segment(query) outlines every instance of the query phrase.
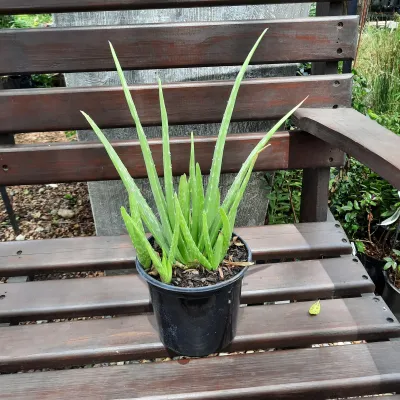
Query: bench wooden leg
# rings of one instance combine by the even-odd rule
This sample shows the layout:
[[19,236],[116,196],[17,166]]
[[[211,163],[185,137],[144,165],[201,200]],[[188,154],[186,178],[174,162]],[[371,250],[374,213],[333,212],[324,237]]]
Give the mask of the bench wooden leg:
[[328,210],[328,194],[329,190],[330,168],[303,169],[302,191],[300,213],[300,222],[323,222],[327,220]]

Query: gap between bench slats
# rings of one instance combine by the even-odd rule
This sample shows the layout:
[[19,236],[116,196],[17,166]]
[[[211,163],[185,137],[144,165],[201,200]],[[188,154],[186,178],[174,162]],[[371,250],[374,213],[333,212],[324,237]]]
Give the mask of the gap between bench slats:
[[[151,310],[148,288],[136,274],[129,275],[86,279],[39,281],[20,284],[9,284],[0,286],[0,294],[5,296],[0,302],[0,322],[24,320],[63,318],[83,316],[108,315],[145,312]],[[361,263],[351,255],[345,257],[283,263],[275,263],[263,265],[255,265],[250,268],[245,277],[242,290],[242,303],[251,304],[282,300],[306,300],[336,296],[357,296],[363,293],[373,292],[374,286]]]
[[[154,314],[142,315],[107,319],[18,326],[0,329],[0,372],[14,372],[20,370],[51,368],[107,362],[115,362],[136,359],[149,359],[168,356],[168,352],[159,340]],[[313,303],[309,302],[294,303],[276,306],[266,306],[244,307],[240,309],[237,334],[234,341],[227,351],[241,351],[259,349],[291,347],[300,347],[318,343],[361,340],[381,340],[400,336],[400,326],[381,298],[376,297],[327,300],[321,302],[322,311],[317,319],[306,312]],[[387,318],[391,318],[395,321],[390,323]]]
[[252,64],[354,59],[357,41],[358,16],[341,16],[267,21],[263,20],[223,22],[198,22],[96,27],[51,28],[24,30],[0,30],[0,46],[2,50],[0,61],[0,74],[11,74],[55,72],[75,72],[116,70],[109,48],[108,41],[112,43],[115,48],[124,69],[149,69],[187,67],[236,65],[242,64],[261,32],[268,27],[268,32],[260,44],[252,59]]
[[[36,132],[75,129],[88,129],[89,125],[78,110],[83,110],[89,114],[101,128],[125,127],[134,125],[121,87],[103,87],[4,90],[0,91],[0,134]],[[242,83],[233,114],[232,121],[276,119],[281,117],[308,95],[305,107],[351,107],[351,74],[278,78],[263,78],[246,80]],[[221,121],[234,81],[225,81],[172,83],[164,85],[164,94],[170,124],[183,124],[217,122]],[[157,125],[161,124],[157,84],[131,86],[132,95],[135,102],[143,125]]]
[[[5,242],[0,244],[0,276],[32,275],[36,273],[51,273],[57,271],[69,271],[102,270],[126,268],[134,268],[135,251],[128,236],[104,236],[79,238],[38,240],[19,242]],[[236,228],[235,232],[247,242],[256,260],[265,260],[277,258],[317,258],[321,256],[335,256],[351,253],[352,249],[341,226],[336,222],[289,224],[254,227]]]
[[[2,0],[0,7],[0,14],[18,14],[25,13],[30,14],[41,13],[85,11],[103,11],[126,10],[168,8],[209,7],[212,6],[222,6],[268,4],[280,3],[280,0],[107,0],[107,3],[103,0],[36,0],[32,4],[32,0]],[[307,2],[307,0],[286,0],[286,3],[300,3]],[[341,0],[333,0],[333,2],[341,2]],[[317,2],[326,1],[330,0],[317,0]]]
[[102,398],[113,399],[139,398],[149,400],[166,400],[171,398],[180,400],[249,399],[282,399],[305,398],[320,400],[334,397],[343,397],[392,392],[398,390],[400,383],[400,346],[396,343],[388,342],[270,352],[240,355],[154,363],[138,364],[116,367],[93,368],[48,372],[5,375],[0,376],[1,393],[0,398],[16,400],[54,398],[55,393],[58,400],[75,398],[96,399]]
[[[60,182],[86,181],[120,179],[102,144],[96,143],[46,144],[38,145],[16,145],[1,148],[1,163],[7,166],[5,173],[0,173],[0,184],[8,186],[18,184],[38,184]],[[344,153],[304,132],[277,132],[270,141],[270,145],[259,155],[254,170],[259,171],[342,166],[344,162]],[[239,135],[228,135],[224,151],[222,172],[238,172],[252,150],[265,135],[265,133],[248,133]],[[139,142],[133,139],[132,141],[112,143],[133,178],[146,178],[147,174]],[[173,174],[178,176],[188,172],[190,151],[190,137],[171,137],[170,144]],[[211,167],[213,153],[217,137],[195,136],[196,161],[200,164],[203,173],[208,173]],[[162,139],[148,139],[159,177],[163,175]]]

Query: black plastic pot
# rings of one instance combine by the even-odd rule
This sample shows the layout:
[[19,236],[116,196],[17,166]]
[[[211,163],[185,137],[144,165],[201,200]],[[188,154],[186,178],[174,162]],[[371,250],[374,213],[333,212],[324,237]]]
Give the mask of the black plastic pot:
[[363,253],[359,253],[357,254],[376,287],[375,292],[377,294],[382,295],[385,285],[385,281],[384,272],[383,268],[386,262],[386,261],[374,258]]
[[[136,267],[141,277],[148,283],[154,312],[158,326],[160,338],[165,347],[180,355],[199,357],[218,352],[229,346],[236,334],[237,321],[240,303],[242,280],[247,268],[243,268],[241,272],[225,282],[221,282],[212,286],[196,288],[182,288],[162,283],[147,274],[138,260],[136,258]],[[245,242],[240,238],[241,242],[245,244],[248,254],[249,261],[251,261],[251,251]]]
[[385,285],[382,296],[388,306],[396,317],[396,318],[400,320],[400,290],[395,287],[393,283],[392,283],[388,274],[385,270],[384,273]]

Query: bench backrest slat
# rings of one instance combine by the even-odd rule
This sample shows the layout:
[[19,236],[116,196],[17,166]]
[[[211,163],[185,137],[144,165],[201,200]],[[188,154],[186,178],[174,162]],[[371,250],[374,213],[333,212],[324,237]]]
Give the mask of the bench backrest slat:
[[[76,181],[78,175],[81,181],[90,181],[120,179],[101,143],[81,143],[47,145],[20,145],[3,148],[1,158],[2,166],[6,173],[0,173],[0,185],[35,184],[46,184],[56,182],[71,182]],[[260,154],[255,167],[255,171],[306,168],[333,167],[342,165],[344,160],[343,153],[311,135],[301,132],[281,132],[275,134],[266,150]],[[237,172],[248,155],[263,136],[263,133],[247,133],[240,135],[229,135],[227,139],[222,166],[222,172]],[[131,175],[136,178],[145,178],[147,175],[139,144],[137,140],[122,142],[113,142],[114,147],[120,156]],[[170,144],[171,150],[173,174],[178,176],[188,172],[190,151],[190,137],[173,137]],[[211,167],[212,156],[216,141],[216,137],[205,136],[201,137],[197,136],[195,140],[196,154],[196,161],[200,164],[202,171],[208,171]],[[162,149],[162,139],[149,139],[154,161],[159,175],[163,176]],[[310,157],[310,148],[314,155]]]
[[308,18],[295,20],[219,22],[138,25],[134,26],[35,29],[21,30],[0,30],[0,46],[2,53],[0,60],[0,74],[15,74],[47,72],[68,72],[116,70],[107,41],[112,41],[124,69],[140,69],[234,65],[241,64],[254,44],[255,40],[265,28],[270,29],[252,58],[253,64],[309,61],[333,61],[351,59],[355,56],[358,21],[356,16],[340,16],[338,17]]
[[[2,0],[0,7],[0,14],[11,14],[28,13],[32,14],[39,13],[52,13],[82,11],[102,11],[146,9],[169,8],[206,7],[217,6],[271,4],[281,3],[281,0],[33,0]],[[306,0],[285,0],[285,3],[304,3],[309,2]],[[318,2],[325,2],[330,0],[315,0]],[[331,2],[341,2],[341,0],[331,0]]]
[[[0,91],[0,134],[26,132],[35,132],[59,130],[88,129],[88,124],[78,110],[85,110],[101,128],[123,127],[132,126],[133,122],[121,89],[117,87],[93,87],[87,88],[33,89]],[[244,81],[240,90],[232,120],[236,121],[247,120],[264,120],[280,118],[308,95],[307,107],[350,107],[351,74],[338,75],[256,79]],[[220,122],[232,87],[233,81],[197,82],[169,84],[164,85],[164,93],[170,124],[180,124]],[[157,125],[161,124],[158,96],[158,87],[154,85],[137,85],[132,87],[133,96],[143,125]]]

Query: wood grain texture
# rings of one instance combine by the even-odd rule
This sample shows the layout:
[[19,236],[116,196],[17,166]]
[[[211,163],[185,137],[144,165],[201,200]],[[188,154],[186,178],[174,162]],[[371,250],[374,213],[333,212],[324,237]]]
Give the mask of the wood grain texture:
[[327,220],[328,210],[329,180],[330,182],[330,168],[328,167],[322,168],[307,168],[303,170],[301,203],[300,212],[300,222],[323,222]]
[[116,70],[108,44],[109,40],[114,46],[124,69],[145,69],[237,65],[242,64],[258,37],[264,29],[268,28],[268,32],[259,46],[252,59],[252,64],[354,59],[357,41],[358,16],[345,16],[342,17],[314,18],[266,21],[262,20],[249,21],[176,23],[121,26],[37,29],[0,31],[0,46],[3,56],[0,60],[0,74],[19,74],[26,73],[97,71]]
[[[20,242],[3,242],[0,247],[0,276],[31,275],[35,273],[49,273],[55,271],[74,271],[130,268],[134,268],[135,251],[128,236],[105,236],[103,237],[93,237],[61,239],[36,240]],[[333,256],[351,253],[351,247],[342,228],[338,223],[328,222],[324,223],[292,224],[239,228],[234,231],[241,236],[250,246],[254,259],[263,260],[278,258],[310,257]]]
[[[93,87],[87,88],[36,89],[22,90],[0,90],[0,133],[20,133],[75,129],[88,129],[89,125],[78,110],[83,110],[89,114],[101,128],[125,127],[134,125],[122,91],[120,87]],[[257,79],[245,80],[241,86],[232,119],[233,121],[274,119],[281,117],[308,95],[306,107],[332,107],[336,104],[345,107],[351,106],[351,74],[316,77],[300,77]],[[233,81],[214,81],[212,82],[192,82],[168,84],[164,85],[165,100],[170,124],[221,122]],[[160,115],[157,85],[137,85],[131,87],[133,98],[135,102],[143,125],[160,125]]]
[[398,189],[400,189],[400,159],[399,155],[400,143],[400,137],[396,135],[376,122],[353,109],[348,108],[334,110],[316,109],[309,110],[305,109],[298,110],[295,115],[297,122],[297,126],[301,128],[353,156],[376,172],[383,178],[387,180]]
[[[13,372],[32,369],[51,368],[107,362],[114,362],[138,359],[149,359],[169,356],[159,339],[154,315],[142,315],[86,321],[18,326],[0,330],[0,372]],[[400,336],[400,326],[381,298],[375,297],[327,300],[321,302],[322,312],[316,319],[306,312],[314,302],[304,302],[281,305],[246,307],[240,309],[237,334],[235,340],[226,351],[242,351],[258,349],[305,346],[315,344],[342,341],[387,339]],[[396,322],[388,322],[387,318],[392,318]]]
[[[2,0],[0,7],[0,14],[19,14],[23,13],[30,14],[41,13],[85,11],[103,11],[126,10],[144,9],[198,7],[225,6],[236,5],[269,4],[280,3],[280,0],[40,0],[36,0],[33,4],[31,0]],[[287,3],[299,3],[306,2],[306,0],[286,0]],[[316,0],[319,2],[329,0]],[[337,2],[342,0],[333,0]]]
[[[0,185],[28,184],[37,184],[61,182],[88,181],[120,179],[101,143],[75,143],[31,145],[2,146],[0,153],[1,164],[8,167],[0,169]],[[299,131],[276,133],[270,142],[270,146],[259,155],[254,171],[286,169],[295,169],[307,167],[340,166],[344,165],[344,153],[338,150],[333,150],[331,146],[309,134]],[[222,172],[238,172],[252,150],[266,133],[247,133],[239,135],[228,135],[224,151]],[[133,178],[146,178],[147,174],[138,140],[123,142],[114,142],[113,145]],[[171,137],[170,140],[173,174],[178,176],[188,172],[190,151],[190,139],[186,137]],[[195,141],[196,160],[200,165],[203,173],[209,173],[216,141],[216,137],[204,136],[196,136]],[[162,148],[162,139],[148,139],[159,177],[163,175]]]
[[[0,384],[2,388],[0,399],[30,400],[83,398],[88,399],[121,399],[136,398],[157,400],[176,399],[182,400],[197,399],[207,400],[216,399],[283,399],[306,398],[316,400],[322,400],[334,396],[340,397],[357,396],[366,394],[395,392],[400,386],[400,346],[393,342],[377,343],[282,351],[189,360],[185,362],[177,361],[128,365],[120,367],[93,368],[62,371],[6,375],[0,376]],[[150,384],[149,377],[157,377]]]
[[[0,288],[0,293],[5,296],[0,303],[0,322],[71,317],[145,312],[150,310],[150,301],[147,287],[135,273],[130,275],[89,279],[38,281],[28,283],[8,285]],[[368,277],[362,264],[351,256],[340,258],[260,265],[253,266],[247,274],[243,283],[242,302],[248,304],[256,304],[268,301],[291,300],[305,300],[335,296],[356,296],[362,293],[371,293],[374,289],[374,285]]]

